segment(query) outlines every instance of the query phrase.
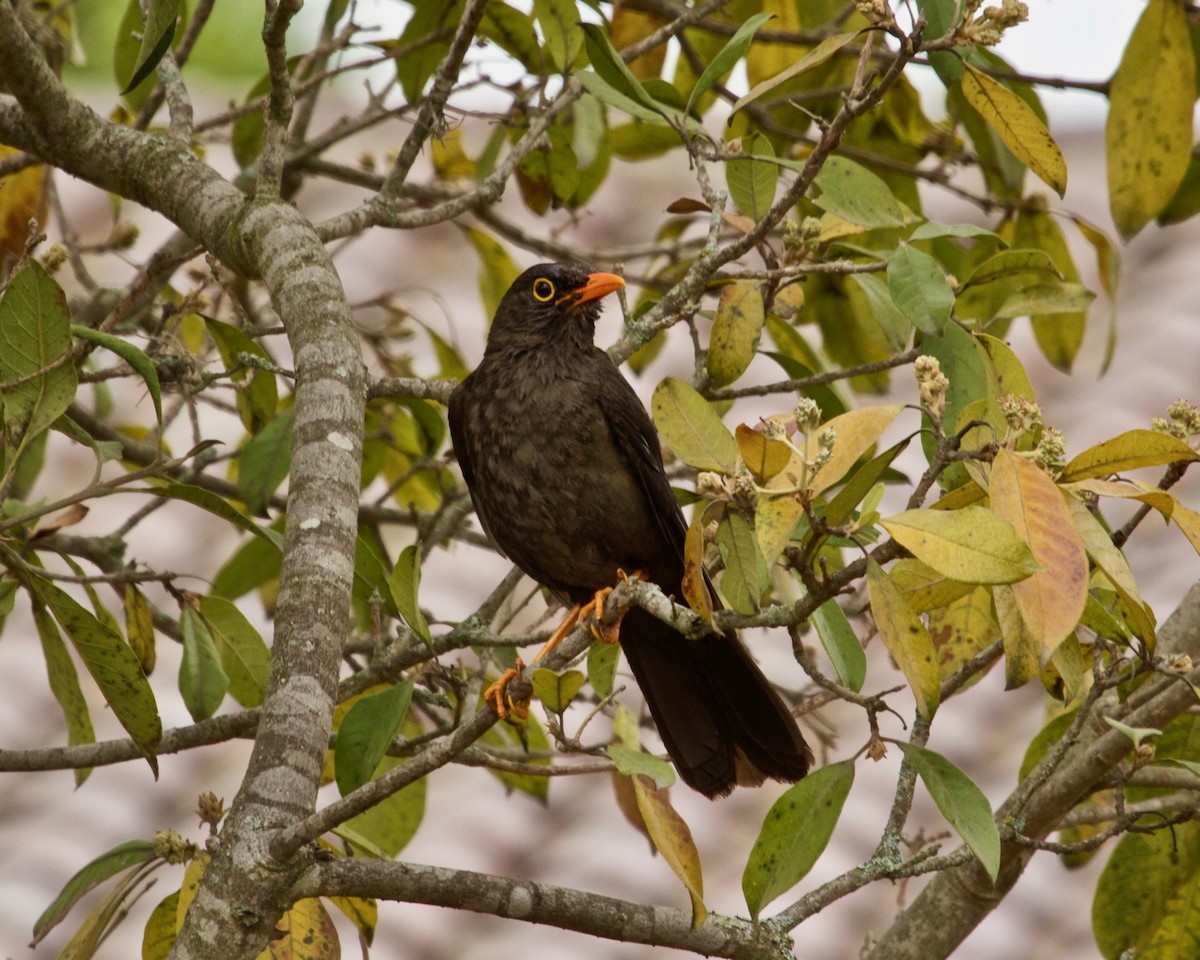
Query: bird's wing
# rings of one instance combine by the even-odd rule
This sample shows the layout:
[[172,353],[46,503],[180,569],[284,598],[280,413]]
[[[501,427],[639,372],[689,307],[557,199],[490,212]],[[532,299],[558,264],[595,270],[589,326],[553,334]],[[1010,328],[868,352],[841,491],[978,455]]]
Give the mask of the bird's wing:
[[485,512],[481,507],[479,500],[474,494],[475,470],[471,457],[465,422],[466,392],[468,388],[469,376],[451,394],[448,405],[448,419],[454,451],[462,474],[474,503],[477,517],[486,534],[496,543],[496,539],[492,535]]
[[656,518],[661,532],[682,561],[687,525],[663,468],[660,443],[653,424],[640,399],[610,360],[600,351],[604,366],[596,365],[600,371],[598,399],[603,414],[616,444],[631,466]]

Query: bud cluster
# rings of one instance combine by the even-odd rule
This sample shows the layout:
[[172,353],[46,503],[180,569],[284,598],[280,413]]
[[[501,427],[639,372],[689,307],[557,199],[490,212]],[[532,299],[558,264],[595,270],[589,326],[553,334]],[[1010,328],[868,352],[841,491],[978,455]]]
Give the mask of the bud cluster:
[[[1003,0],[999,6],[988,6],[975,19],[965,20],[959,28],[956,35],[957,42],[964,45],[993,46],[1001,40],[1005,30],[1028,19],[1029,13],[1027,5],[1019,0]],[[968,18],[973,9],[977,9],[979,0],[968,5]]]
[[1181,399],[1170,404],[1167,411],[1168,418],[1152,418],[1152,428],[1157,431],[1166,433],[1185,441],[1193,436],[1200,435],[1200,408],[1185,400]]
[[940,420],[945,411],[946,395],[950,383],[941,371],[939,361],[932,356],[922,355],[914,363],[914,370],[919,388],[920,406],[935,420]]

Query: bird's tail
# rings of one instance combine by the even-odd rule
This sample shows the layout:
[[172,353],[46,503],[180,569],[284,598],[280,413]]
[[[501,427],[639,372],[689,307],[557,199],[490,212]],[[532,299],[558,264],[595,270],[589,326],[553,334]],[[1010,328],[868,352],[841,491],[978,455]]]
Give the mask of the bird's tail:
[[621,623],[621,645],[679,775],[691,787],[712,799],[729,793],[735,785],[756,785],[769,778],[790,782],[803,778],[812,762],[811,753],[789,711],[734,632],[712,634],[697,640],[688,639],[645,611],[636,608],[629,611]]

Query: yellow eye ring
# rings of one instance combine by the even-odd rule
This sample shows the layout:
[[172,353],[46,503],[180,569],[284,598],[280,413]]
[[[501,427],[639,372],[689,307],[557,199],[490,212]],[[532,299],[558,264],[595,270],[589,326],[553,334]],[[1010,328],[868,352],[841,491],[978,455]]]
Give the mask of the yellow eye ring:
[[555,286],[550,280],[543,278],[538,278],[533,282],[532,289],[532,293],[535,299],[540,302],[547,302],[553,299],[555,295]]

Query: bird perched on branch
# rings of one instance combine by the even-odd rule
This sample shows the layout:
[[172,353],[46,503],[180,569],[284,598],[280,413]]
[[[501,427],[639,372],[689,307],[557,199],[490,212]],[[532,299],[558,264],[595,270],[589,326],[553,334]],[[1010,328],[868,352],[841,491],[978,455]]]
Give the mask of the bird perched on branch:
[[[664,471],[657,434],[640,400],[604,351],[592,343],[602,297],[624,286],[620,277],[571,262],[535,265],[516,279],[499,304],[481,365],[454,390],[448,407],[454,448],[481,523],[492,540],[519,568],[577,610],[624,575],[642,576],[677,598],[682,596],[686,524]],[[684,782],[708,797],[724,796],[736,785],[756,785],[768,778],[792,782],[805,775],[813,759],[789,711],[732,630],[689,639],[639,607],[626,613],[619,627],[619,641],[673,762]]]

